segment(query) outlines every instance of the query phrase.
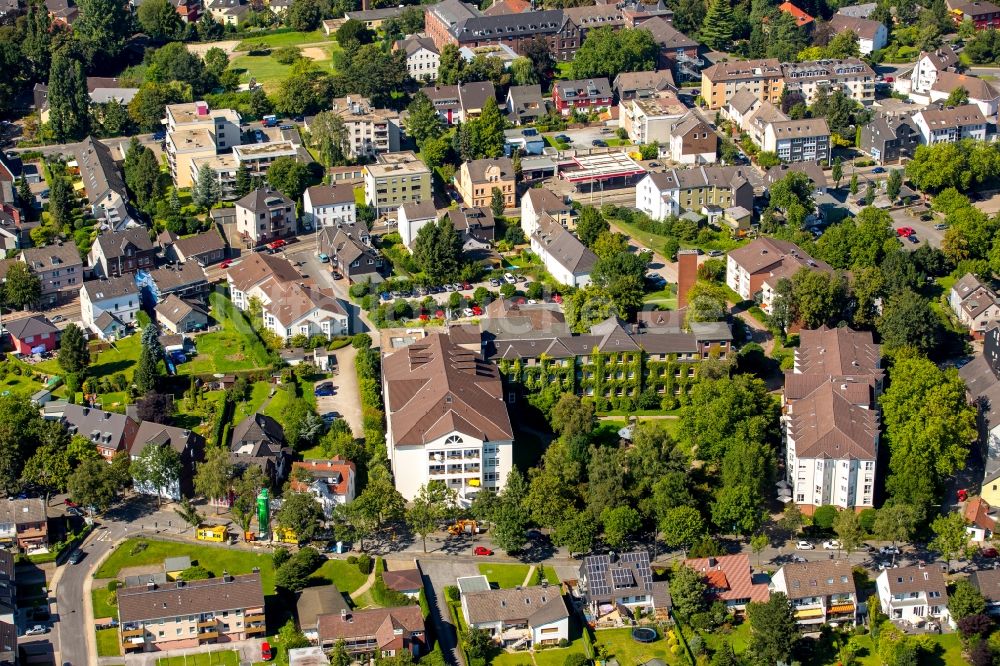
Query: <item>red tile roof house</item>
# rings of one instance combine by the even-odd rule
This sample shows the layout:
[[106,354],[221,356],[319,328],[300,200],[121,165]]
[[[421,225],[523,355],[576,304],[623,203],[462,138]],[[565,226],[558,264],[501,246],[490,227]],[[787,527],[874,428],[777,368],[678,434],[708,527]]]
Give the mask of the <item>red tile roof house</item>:
[[326,517],[331,519],[335,507],[353,501],[355,494],[355,478],[356,468],[354,463],[340,458],[335,458],[330,460],[321,460],[309,459],[293,462],[292,471],[291,489],[296,492],[307,492],[312,494],[321,507]]
[[725,603],[728,610],[742,613],[749,602],[766,602],[769,598],[769,590],[767,581],[755,583],[748,555],[744,553],[738,554],[685,560],[684,565],[703,575],[708,587],[707,595],[711,601],[719,600]]
[[604,111],[608,111],[613,105],[613,95],[610,83],[606,77],[585,80],[569,81],[556,81],[553,86],[552,95],[554,107],[563,115],[568,115],[577,110],[584,113]]
[[417,599],[421,590],[423,589],[423,580],[419,569],[401,569],[400,570],[386,571],[382,575],[384,584],[389,588],[407,596],[411,598]]
[[405,650],[418,656],[425,641],[425,631],[423,613],[418,605],[356,611],[343,610],[339,613],[319,615],[318,620],[318,633],[320,646],[331,649],[338,641],[344,641],[347,651],[353,655],[395,656]]
[[814,22],[814,18],[790,2],[787,1],[778,6],[779,10],[792,16],[796,21],[797,26],[800,27],[811,26]]
[[35,353],[51,352],[58,348],[60,330],[45,317],[40,315],[27,317],[6,322],[5,327],[10,335],[13,346],[19,354],[28,355]]

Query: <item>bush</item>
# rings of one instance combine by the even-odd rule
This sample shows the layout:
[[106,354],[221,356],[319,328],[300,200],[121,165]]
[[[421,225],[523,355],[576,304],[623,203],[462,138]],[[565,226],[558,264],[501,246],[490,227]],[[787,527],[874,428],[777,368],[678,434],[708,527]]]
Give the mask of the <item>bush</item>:
[[358,557],[354,555],[349,555],[346,561],[350,564],[355,564],[356,566],[358,559]]
[[824,505],[816,509],[813,516],[813,522],[816,527],[823,530],[827,530],[832,529],[838,511],[836,507],[832,505]]
[[274,569],[277,569],[291,558],[291,554],[287,548],[279,547],[272,553],[272,562]]
[[357,565],[360,572],[366,575],[371,573],[373,566],[373,562],[371,556],[367,554],[362,554],[357,559]]
[[116,592],[119,587],[121,586],[121,582],[115,579],[108,582],[106,587],[108,592],[112,593]]
[[302,58],[302,54],[298,48],[293,46],[286,46],[276,49],[272,54],[273,59],[281,64],[290,65]]
[[584,654],[578,653],[570,653],[565,659],[564,666],[586,666],[590,661]]
[[447,599],[453,602],[457,602],[461,600],[461,594],[458,586],[450,585],[445,587],[444,591]]

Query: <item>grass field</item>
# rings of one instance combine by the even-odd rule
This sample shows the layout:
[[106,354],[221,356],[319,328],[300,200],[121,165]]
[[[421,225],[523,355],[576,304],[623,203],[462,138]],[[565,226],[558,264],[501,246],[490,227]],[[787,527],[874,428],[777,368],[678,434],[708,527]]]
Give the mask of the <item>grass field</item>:
[[[143,539],[128,539],[120,545],[98,570],[95,574],[95,578],[117,578],[124,567],[143,566],[162,563],[166,558],[187,555],[195,562],[220,577],[224,571],[234,574],[248,574],[255,566],[260,569],[262,585],[266,596],[274,593],[274,572],[271,556],[220,547]],[[132,550],[138,541],[145,541],[148,545],[144,549],[132,555]]]
[[296,46],[303,44],[322,42],[335,40],[326,36],[321,28],[310,32],[287,32],[248,38],[240,42],[235,49],[237,51],[249,51],[254,45],[261,44],[271,47]]
[[237,403],[234,410],[233,423],[237,423],[247,416],[256,413],[270,392],[271,385],[266,382],[255,382],[252,387],[250,398],[245,402]]
[[229,650],[226,651],[203,653],[188,655],[181,655],[161,658],[157,660],[157,666],[239,666],[240,662],[239,654],[237,651]]
[[366,581],[368,577],[360,572],[356,564],[351,564],[344,560],[327,560],[310,578],[311,584],[335,584],[341,592],[350,594],[362,586]]
[[560,580],[554,568],[550,566],[543,566],[543,576],[545,580],[551,584],[558,584]]
[[116,657],[121,655],[121,648],[119,640],[119,634],[116,628],[96,630],[97,646],[98,657]]
[[30,395],[45,387],[42,383],[31,379],[25,375],[19,375],[12,373],[6,373],[0,380],[0,394],[8,392],[16,394],[23,394]]
[[[247,54],[237,56],[233,59],[231,67],[236,71],[240,71],[240,82],[248,82],[252,77],[269,92],[276,90],[280,84],[291,72],[293,65],[288,65],[277,62],[272,54],[264,55],[251,55]],[[336,42],[321,45],[308,47],[302,50],[303,56],[315,63],[322,70],[332,72],[334,68],[333,63],[334,53],[340,49]],[[275,38],[283,35],[274,35]]]
[[670,653],[667,642],[661,634],[657,641],[650,643],[640,643],[632,639],[630,628],[596,631],[594,640],[595,648],[600,644],[607,648],[609,657],[613,658],[622,666],[637,666],[655,658],[663,660],[669,664],[681,663],[677,656]]
[[197,374],[226,373],[267,367],[270,363],[268,351],[258,337],[250,328],[244,317],[224,295],[214,292],[209,296],[213,318],[221,324],[221,330],[198,335],[195,339],[197,355],[178,367],[178,373],[184,375]]
[[92,600],[94,616],[96,618],[117,617],[117,606],[110,603],[109,598],[110,594],[104,585],[100,588],[96,588],[92,590]]
[[494,657],[490,663],[494,666],[520,666],[532,663],[532,657],[536,666],[563,666],[567,657],[571,654],[579,654],[586,655],[586,649],[584,641],[581,637],[572,642],[568,648],[549,648],[536,651],[532,656],[525,653],[502,653]]
[[[662,235],[644,231],[632,224],[618,219],[612,219],[611,224],[618,227],[641,244],[649,248],[662,253],[667,237]],[[703,244],[681,242],[681,249],[699,248],[706,251],[717,250],[727,251],[742,246],[743,242],[731,239],[725,234],[719,233],[716,240]]]
[[[126,378],[131,379],[141,351],[141,335],[136,334],[115,342],[111,348],[99,353],[91,352],[91,364],[88,374],[92,377],[99,377],[110,376],[120,372],[125,374]],[[60,375],[64,373],[55,357],[31,365],[34,369],[52,375]]]
[[479,565],[479,571],[488,578],[490,582],[498,584],[500,588],[506,589],[515,587],[523,584],[530,568],[529,565],[511,564],[499,564],[485,563]]

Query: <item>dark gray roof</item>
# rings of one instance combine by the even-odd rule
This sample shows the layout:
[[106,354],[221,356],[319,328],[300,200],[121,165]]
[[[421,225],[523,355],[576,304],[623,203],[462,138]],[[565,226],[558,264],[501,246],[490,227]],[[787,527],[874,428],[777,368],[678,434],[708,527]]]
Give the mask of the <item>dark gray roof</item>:
[[178,238],[173,243],[174,248],[181,260],[185,260],[204,254],[225,249],[226,245],[225,241],[217,229],[214,227],[208,231],[184,238]]
[[74,404],[66,403],[62,412],[61,423],[69,429],[71,434],[78,434],[106,448],[116,448],[122,444],[124,439],[131,420],[128,416],[121,414]]
[[151,590],[146,586],[124,587],[118,590],[119,619],[122,623],[137,622],[188,615],[264,607],[264,596],[259,572],[245,575],[223,577],[197,581],[170,583],[153,586]]
[[12,320],[4,322],[4,326],[13,338],[22,339],[27,337],[59,332],[58,328],[54,325],[45,317],[41,315],[36,315]]
[[109,147],[89,136],[80,145],[76,153],[82,179],[89,199],[93,203],[104,198],[109,190],[127,199],[127,189],[121,173],[113,157]]
[[648,552],[640,550],[616,555],[591,555],[586,558],[581,567],[581,578],[586,580],[587,596],[590,601],[609,602],[624,596],[631,596],[637,592],[653,592],[653,576]]
[[143,421],[140,425],[133,444],[130,450],[130,456],[135,457],[140,456],[146,447],[151,444],[158,445],[168,445],[180,454],[190,454],[189,448],[197,445],[199,436],[188,430],[172,426],[160,424],[149,421]]
[[451,28],[451,33],[460,43],[470,41],[482,41],[492,39],[513,39],[518,37],[551,34],[559,31],[566,19],[562,10],[555,9],[513,14],[469,17],[459,22]]
[[296,605],[296,612],[300,627],[304,630],[310,629],[315,630],[318,625],[318,619],[320,615],[331,614],[339,614],[345,610],[351,610],[343,596],[335,584],[307,587],[299,593]]
[[109,231],[101,234],[97,237],[96,241],[101,253],[107,259],[117,258],[126,255],[126,250],[130,245],[135,253],[150,251],[154,249],[152,242],[149,237],[149,231],[144,227],[133,227],[120,231]]
[[250,443],[253,448],[252,457],[265,457],[276,456],[285,446],[285,437],[281,425],[271,417],[258,412],[247,417],[234,428],[231,447],[235,450]]
[[592,270],[597,261],[597,256],[577,238],[549,215],[545,213],[538,217],[538,229],[534,232],[533,236],[546,250],[553,258],[574,275],[580,275],[588,273]]
[[255,212],[266,212],[270,207],[281,206],[294,206],[293,202],[278,191],[264,188],[258,188],[237,201],[235,205]]

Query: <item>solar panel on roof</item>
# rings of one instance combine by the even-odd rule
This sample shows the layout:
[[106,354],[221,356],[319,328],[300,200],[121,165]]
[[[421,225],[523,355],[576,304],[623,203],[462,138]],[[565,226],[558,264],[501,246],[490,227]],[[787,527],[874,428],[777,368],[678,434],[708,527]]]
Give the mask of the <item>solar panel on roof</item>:
[[620,569],[616,568],[611,570],[613,584],[615,588],[631,587],[635,585],[635,578],[631,569]]

